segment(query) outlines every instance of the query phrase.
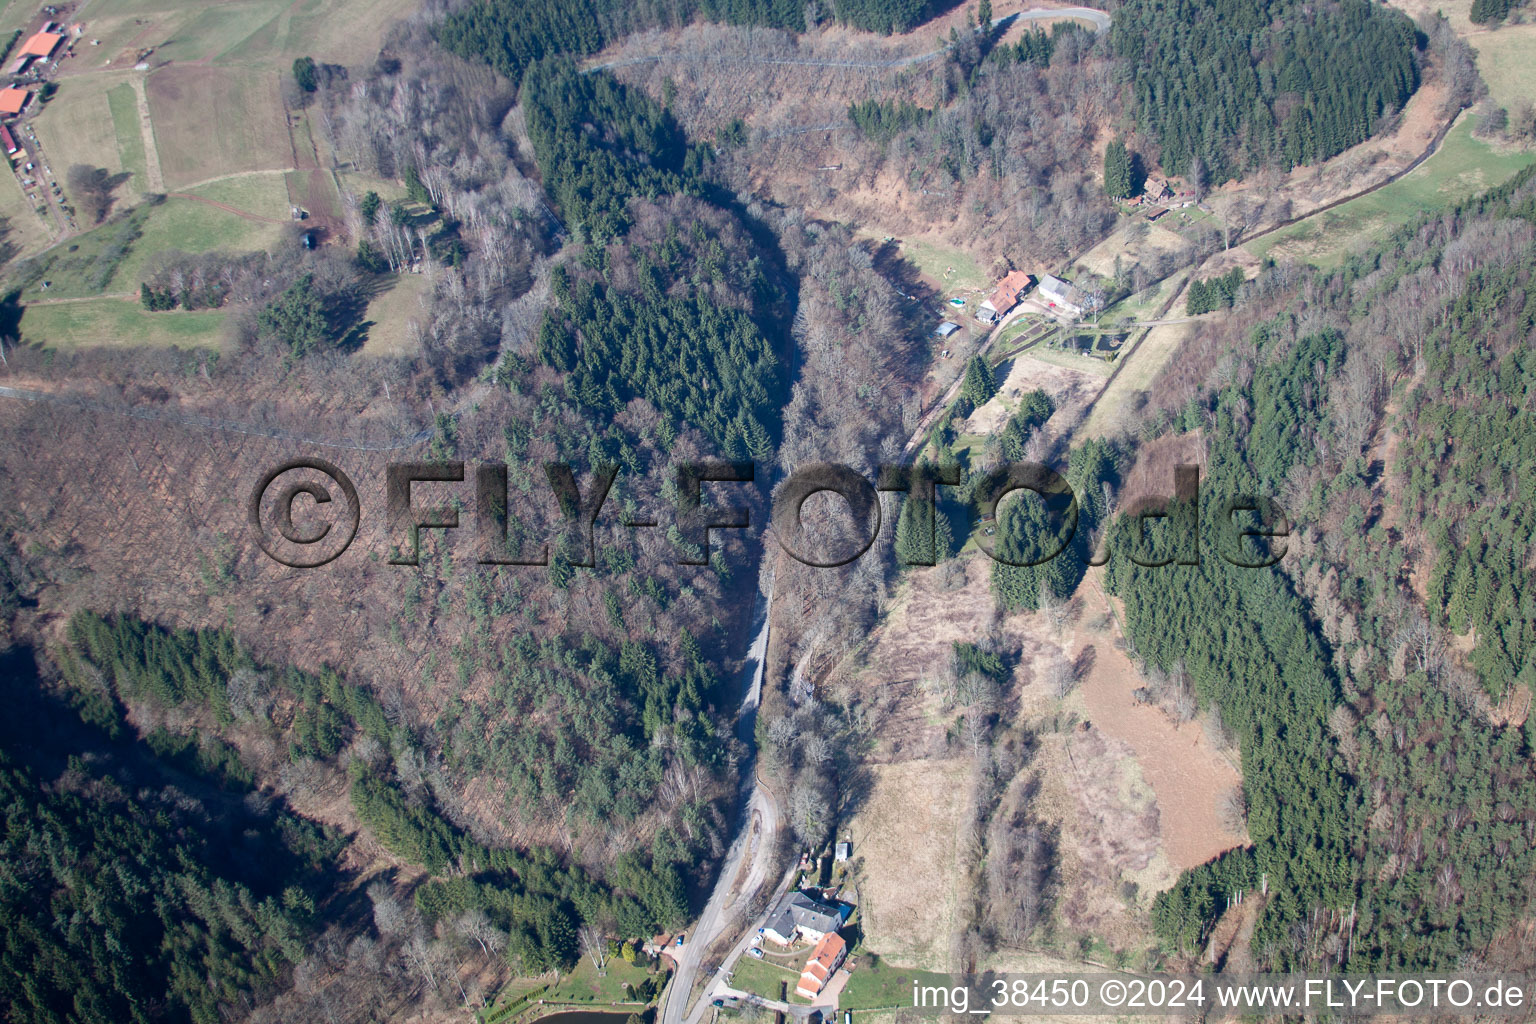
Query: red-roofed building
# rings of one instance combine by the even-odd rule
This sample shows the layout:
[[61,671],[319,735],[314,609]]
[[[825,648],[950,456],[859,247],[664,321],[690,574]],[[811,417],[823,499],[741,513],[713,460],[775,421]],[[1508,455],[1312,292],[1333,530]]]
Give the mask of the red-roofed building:
[[1033,278],[1028,274],[1017,270],[1011,272],[1000,281],[991,296],[981,304],[975,318],[986,323],[993,323],[1003,316],[1015,306],[1023,292],[1033,283]]
[[2,143],[8,156],[14,154],[20,149],[8,128],[4,126],[0,126],[0,145]]
[[10,116],[18,114],[24,109],[32,94],[30,91],[13,87],[8,87],[0,91],[0,115]]
[[810,958],[807,962],[796,988],[796,994],[804,998],[813,998],[821,992],[846,957],[847,949],[845,941],[834,931],[823,936],[814,949]]
[[40,58],[50,58],[66,38],[61,34],[46,31],[37,33],[30,38],[19,52],[24,55]]

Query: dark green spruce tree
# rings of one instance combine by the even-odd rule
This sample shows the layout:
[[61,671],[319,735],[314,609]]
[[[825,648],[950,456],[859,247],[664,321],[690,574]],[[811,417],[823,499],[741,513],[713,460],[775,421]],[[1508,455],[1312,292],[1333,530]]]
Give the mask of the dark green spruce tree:
[[972,356],[967,364],[960,393],[977,409],[988,401],[996,394],[997,386],[992,370],[980,356]]
[[1128,198],[1133,195],[1132,178],[1132,158],[1123,141],[1114,139],[1107,147],[1104,158],[1104,190],[1109,197],[1117,199]]

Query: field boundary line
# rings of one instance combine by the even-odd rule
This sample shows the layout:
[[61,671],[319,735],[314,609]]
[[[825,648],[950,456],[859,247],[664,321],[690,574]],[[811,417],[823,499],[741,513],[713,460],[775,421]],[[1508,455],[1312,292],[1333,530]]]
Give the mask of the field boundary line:
[[111,292],[85,296],[61,297],[30,300],[24,303],[24,307],[46,306],[107,300],[128,300],[137,298],[136,294],[129,292]]
[[152,122],[147,95],[147,75],[134,75],[131,80],[137,101],[141,133],[145,152],[146,182],[151,192],[164,192],[165,185],[157,148],[155,142]]

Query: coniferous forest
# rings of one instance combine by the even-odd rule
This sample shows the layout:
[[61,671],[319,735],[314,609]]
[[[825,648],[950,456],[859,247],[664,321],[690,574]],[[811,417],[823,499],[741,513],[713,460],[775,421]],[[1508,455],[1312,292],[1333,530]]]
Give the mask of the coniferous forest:
[[[543,58],[561,55],[580,57],[593,53],[632,32],[659,27],[675,27],[696,19],[720,23],[805,31],[807,6],[795,0],[686,0],[682,3],[626,2],[622,0],[479,0],[447,16],[437,31],[444,47],[460,55],[483,58],[505,76],[517,82],[527,68]],[[833,0],[828,19],[859,29],[886,34],[906,31],[952,4],[927,0]]]
[[1370,137],[1383,116],[1400,110],[1419,85],[1416,30],[1406,15],[1368,0],[1349,0],[1314,6],[1283,0],[1253,3],[1242,0],[1178,0],[1170,4],[1136,0],[1117,10],[1111,32],[1115,52],[1129,61],[1141,130],[1159,144],[1161,165],[1168,173],[1218,183],[1272,163],[1287,168],[1328,158]]
[[[1322,302],[1350,328],[1305,327],[1289,309],[1259,323],[1229,355],[1249,372],[1197,393],[1169,425],[1208,423],[1207,471],[1200,496],[1204,553],[1226,550],[1257,565],[1265,540],[1234,542],[1216,531],[1209,513],[1236,495],[1282,495],[1294,524],[1283,567],[1245,569],[1208,556],[1197,566],[1140,567],[1113,558],[1106,578],[1123,599],[1135,651],[1153,667],[1183,674],[1240,740],[1251,846],[1186,874],[1157,900],[1153,917],[1165,942],[1196,949],[1235,893],[1267,890],[1253,946],[1276,969],[1404,970],[1451,967],[1499,940],[1516,921],[1536,859],[1536,788],[1530,727],[1511,724],[1495,706],[1528,681],[1533,641],[1529,565],[1510,560],[1529,548],[1530,451],[1523,407],[1532,385],[1528,341],[1536,321],[1528,290],[1536,274],[1536,187],[1530,173],[1453,216],[1412,226],[1315,283]],[[1374,462],[1365,442],[1377,417],[1404,442],[1386,465]],[[1411,538],[1428,581],[1416,595],[1403,539]],[[1447,651],[1452,633],[1469,638],[1468,671]],[[1474,249],[1484,254],[1479,267],[1459,255]],[[1385,408],[1394,393],[1402,411]]]

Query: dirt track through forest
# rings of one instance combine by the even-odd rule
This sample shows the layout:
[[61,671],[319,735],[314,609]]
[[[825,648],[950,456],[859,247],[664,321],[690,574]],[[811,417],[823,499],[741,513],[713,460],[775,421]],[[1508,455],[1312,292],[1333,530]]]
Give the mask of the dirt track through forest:
[[[950,48],[946,46],[927,52],[879,61],[834,61],[786,58],[726,58],[681,51],[603,61],[583,68],[583,73],[667,60],[696,63],[741,63],[854,70],[878,70],[905,67],[932,60],[948,52]],[[1085,7],[1068,7],[1056,9],[1037,8],[996,17],[991,20],[991,27],[1014,23],[1062,18],[1087,21],[1100,33],[1110,28],[1111,18],[1107,12]]]

